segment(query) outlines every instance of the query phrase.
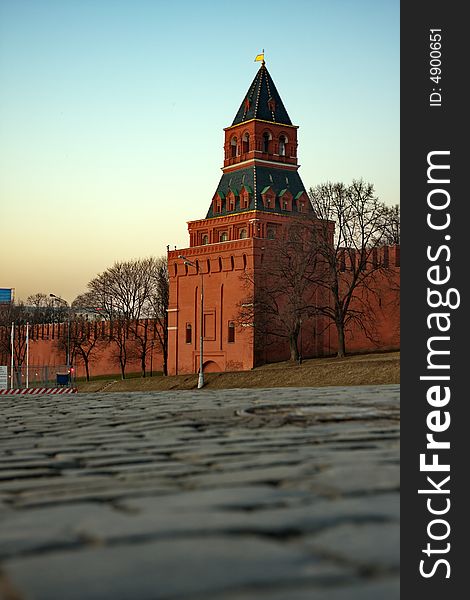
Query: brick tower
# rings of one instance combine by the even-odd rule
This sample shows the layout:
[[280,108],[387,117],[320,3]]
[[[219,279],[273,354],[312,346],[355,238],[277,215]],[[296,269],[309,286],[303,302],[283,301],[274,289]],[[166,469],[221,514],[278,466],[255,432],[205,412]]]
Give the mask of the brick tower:
[[251,327],[237,327],[238,304],[251,293],[243,283],[243,270],[260,270],[267,240],[274,239],[293,217],[314,212],[298,172],[297,151],[297,126],[293,125],[270,75],[263,61],[239,108],[231,125],[225,129],[224,158],[223,173],[204,219],[188,222],[190,247],[168,252],[170,284],[169,319],[169,350],[168,359],[169,375],[198,372],[200,359],[201,283],[204,287],[203,333],[204,337],[204,371],[231,371],[252,369],[258,361],[255,352]]

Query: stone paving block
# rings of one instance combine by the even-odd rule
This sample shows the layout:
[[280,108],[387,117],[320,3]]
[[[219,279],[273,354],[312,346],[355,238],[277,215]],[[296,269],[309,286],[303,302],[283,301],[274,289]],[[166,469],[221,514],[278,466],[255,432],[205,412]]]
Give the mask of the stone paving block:
[[336,585],[329,581],[322,587],[310,586],[302,588],[297,586],[295,582],[290,585],[273,587],[258,587],[246,590],[233,592],[226,592],[222,596],[210,594],[191,596],[191,600],[237,600],[400,600],[400,589],[399,578],[396,576],[365,583],[359,583],[355,581],[342,581],[340,585]]
[[237,485],[253,482],[261,482],[261,483],[301,478],[305,467],[302,465],[289,465],[287,466],[255,467],[238,471],[227,471],[225,470],[221,472],[189,476],[187,480],[189,484],[199,487],[207,487],[230,484]]
[[[246,532],[281,537],[303,535],[345,523],[362,523],[370,521],[384,524],[397,517],[393,498],[389,496],[371,497],[368,501],[353,499],[338,501],[319,501],[313,504],[299,506],[275,507],[269,506],[257,511],[236,510],[236,506],[221,510],[207,504],[198,506],[175,504],[163,494],[157,498],[147,498],[142,502],[127,502],[122,505],[133,510],[126,512],[110,511],[105,514],[91,514],[81,522],[79,533],[109,543],[126,539],[141,539],[151,537],[170,537],[174,535],[218,533],[229,535],[239,532]],[[394,526],[399,527],[396,519]]]
[[51,508],[33,509],[28,511],[18,510],[10,511],[0,523],[0,558],[33,551],[46,551],[64,545],[80,544],[80,532],[82,528],[81,523],[92,513],[96,519],[104,519],[105,515],[113,511],[111,506],[83,502],[82,504],[55,506]]
[[399,471],[395,465],[390,465],[384,464],[378,465],[366,455],[353,464],[349,464],[336,466],[331,466],[315,475],[314,482],[312,489],[323,490],[329,493],[333,492],[350,494],[359,492],[370,493],[371,491],[398,490],[400,486],[400,476]]
[[396,523],[362,523],[358,524],[344,523],[333,528],[329,528],[314,535],[308,535],[303,538],[302,543],[311,548],[315,554],[329,557],[334,556],[342,560],[346,560],[352,563],[366,566],[370,568],[386,570],[398,570],[399,563],[400,532]]
[[52,491],[44,490],[22,494],[12,500],[14,507],[28,509],[49,506],[57,506],[79,502],[112,502],[135,497],[157,496],[177,490],[178,486],[167,481],[155,479],[146,480],[126,478],[122,480],[108,481],[104,484],[91,487],[82,487],[75,489],[65,489]]
[[172,599],[178,597],[189,597],[194,594],[215,594],[221,599],[225,590],[233,586],[246,586],[306,580],[310,582],[334,577],[340,580],[350,574],[347,570],[327,561],[321,561],[303,554],[298,548],[276,542],[262,541],[248,535],[230,539],[213,537],[148,543],[130,547],[118,546],[66,551],[6,561],[3,566],[11,587],[21,595],[39,600],[146,600]]

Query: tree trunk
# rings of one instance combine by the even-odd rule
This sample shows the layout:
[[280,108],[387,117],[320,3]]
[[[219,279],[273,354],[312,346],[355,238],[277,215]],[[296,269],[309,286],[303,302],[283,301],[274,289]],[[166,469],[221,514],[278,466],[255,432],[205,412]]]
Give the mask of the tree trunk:
[[167,362],[167,353],[168,352],[164,351],[163,358],[163,372],[164,376],[166,376],[168,375]]
[[339,323],[337,322],[336,324],[338,336],[338,344],[337,357],[341,358],[345,356],[345,344],[344,325],[343,323]]
[[88,382],[90,381],[89,366],[89,362],[88,357],[84,358],[85,367],[86,373],[86,381]]
[[126,362],[121,359],[120,358],[121,376],[122,380],[126,379],[125,378],[125,370]]
[[298,361],[299,357],[298,347],[297,343],[298,337],[298,333],[296,334],[294,333],[289,336],[290,352],[290,360],[293,361]]
[[141,375],[144,379],[146,376],[146,353],[142,353],[141,360]]

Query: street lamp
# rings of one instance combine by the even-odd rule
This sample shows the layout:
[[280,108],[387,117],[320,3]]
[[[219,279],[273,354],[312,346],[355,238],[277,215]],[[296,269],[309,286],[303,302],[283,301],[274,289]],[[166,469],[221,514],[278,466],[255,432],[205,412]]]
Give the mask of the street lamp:
[[71,365],[70,364],[70,308],[68,302],[60,297],[59,297],[52,293],[50,293],[49,296],[59,302],[63,303],[67,308],[67,355],[66,359],[67,365],[67,374],[70,382]]
[[[198,382],[198,389],[201,389],[204,385],[203,362],[204,364],[203,355],[203,327],[204,323],[203,319],[204,315],[204,282],[202,269],[200,273],[201,277],[201,299],[200,322],[200,364]],[[197,268],[195,263],[192,262],[182,255],[179,255],[178,258],[182,259],[185,265],[188,265]]]

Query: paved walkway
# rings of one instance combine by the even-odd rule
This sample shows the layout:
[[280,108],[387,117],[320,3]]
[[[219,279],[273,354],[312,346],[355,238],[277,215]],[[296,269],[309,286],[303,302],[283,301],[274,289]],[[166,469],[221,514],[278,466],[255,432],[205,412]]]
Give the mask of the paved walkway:
[[398,600],[399,551],[398,386],[370,386],[353,388],[297,388],[175,392],[78,394],[71,397],[0,398],[0,598],[8,600],[216,600]]

